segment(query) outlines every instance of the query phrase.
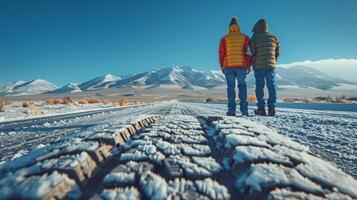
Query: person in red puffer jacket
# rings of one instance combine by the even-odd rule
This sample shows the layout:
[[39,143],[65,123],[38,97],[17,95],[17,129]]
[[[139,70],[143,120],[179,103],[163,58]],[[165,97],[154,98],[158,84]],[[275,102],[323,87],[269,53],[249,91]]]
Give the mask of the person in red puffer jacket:
[[248,115],[247,89],[246,82],[246,75],[249,74],[252,61],[250,54],[249,45],[250,42],[249,37],[241,33],[236,17],[232,17],[228,30],[228,34],[223,37],[220,41],[219,50],[219,61],[222,71],[225,75],[227,83],[228,109],[227,116],[236,116],[236,94],[235,89],[236,81],[237,79],[238,84],[240,104],[240,110],[243,115]]

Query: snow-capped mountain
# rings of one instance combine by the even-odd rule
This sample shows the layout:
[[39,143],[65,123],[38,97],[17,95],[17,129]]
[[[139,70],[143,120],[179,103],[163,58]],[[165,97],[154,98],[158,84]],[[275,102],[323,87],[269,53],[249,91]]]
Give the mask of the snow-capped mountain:
[[5,95],[13,96],[24,95],[35,94],[39,94],[57,89],[57,87],[51,83],[47,81],[40,79],[34,79],[36,80],[28,81],[29,82],[23,81],[18,81],[7,84],[2,87],[0,91],[0,94]]
[[25,81],[23,81],[19,80],[21,81],[16,81],[12,82],[2,85],[1,84],[0,90],[0,94],[4,95],[9,94],[13,92],[15,87],[23,84],[27,82]]
[[347,81],[331,77],[320,71],[314,68],[309,67],[305,66],[293,66],[288,68],[282,67],[278,67],[276,71],[277,75],[277,83],[280,85],[293,85],[305,88],[309,87],[323,90],[327,90],[340,85],[345,84],[354,84]]
[[[116,76],[109,74],[95,78],[80,84],[70,84],[58,89],[52,84],[46,81],[38,79],[30,82],[20,81],[13,82],[0,86],[0,95],[18,95],[46,93],[72,93],[84,91],[99,90],[110,88],[120,88],[130,86],[150,88],[160,85],[174,85],[182,88],[182,89],[205,88],[209,89],[212,88],[225,86],[226,81],[224,75],[221,71],[200,71],[187,66],[174,66],[155,70],[151,70],[143,73],[126,76]],[[339,88],[356,88],[357,84],[331,77],[316,69],[305,66],[291,66],[287,67],[279,66],[276,70],[276,78],[279,88],[310,88],[322,90],[327,90]],[[254,71],[247,78],[247,85],[251,88],[255,87]]]
[[80,85],[77,86],[82,90],[87,90],[102,89],[107,88],[111,85],[115,83],[117,81],[121,79],[121,77],[115,76],[111,74],[107,74],[107,75],[97,77],[93,79],[80,84]]
[[[138,74],[128,78],[119,80],[114,84],[109,87],[121,87],[127,85],[142,86],[151,85],[170,84],[177,85],[183,88],[189,88],[193,86],[197,86],[207,88],[211,88],[225,85],[225,79],[224,74],[220,71],[210,71],[208,72],[195,70],[190,67],[187,66],[183,67],[172,67],[149,71],[144,73]],[[278,67],[276,71],[276,77],[278,85],[282,86],[287,85],[292,85],[303,88],[314,88],[323,90],[327,90],[344,84],[353,84],[347,81],[330,77],[318,70],[307,66],[294,66],[288,68],[282,67]],[[255,82],[253,72],[247,78],[248,87],[254,87]]]
[[110,87],[120,87],[128,85],[141,86],[150,85],[171,84],[181,86],[179,87],[197,86],[209,88],[222,84],[224,84],[224,78],[223,74],[220,74],[216,72],[209,72],[199,71],[187,66],[181,67],[176,66],[174,67],[170,67],[157,70],[153,70],[135,75],[128,78],[117,81],[116,83]]
[[59,93],[57,94],[66,93],[73,93],[82,92],[82,91],[78,85],[79,84],[72,83],[70,83],[60,88],[49,92],[50,93]]

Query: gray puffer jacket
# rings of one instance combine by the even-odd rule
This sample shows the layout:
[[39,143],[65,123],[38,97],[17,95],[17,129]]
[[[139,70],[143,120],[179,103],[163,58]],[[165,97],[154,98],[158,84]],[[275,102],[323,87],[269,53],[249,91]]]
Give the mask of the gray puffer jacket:
[[253,59],[253,68],[254,70],[259,69],[270,69],[275,68],[277,63],[277,59],[280,53],[280,45],[278,40],[272,33],[268,32],[268,26],[267,22],[263,19],[260,19],[255,25],[252,30],[254,33],[251,39],[250,44],[250,49],[254,58]]

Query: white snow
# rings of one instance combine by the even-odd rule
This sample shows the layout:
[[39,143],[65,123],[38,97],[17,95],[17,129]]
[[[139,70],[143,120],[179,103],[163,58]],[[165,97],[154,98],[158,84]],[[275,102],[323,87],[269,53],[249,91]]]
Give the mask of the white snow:
[[188,160],[187,160],[180,158],[176,160],[176,161],[181,164],[182,168],[183,168],[186,175],[187,176],[193,177],[194,176],[204,177],[208,177],[212,176],[214,171],[212,171],[212,172],[203,167],[202,167],[197,164],[193,163]]
[[156,152],[153,154],[149,154],[149,155],[144,152],[137,150],[133,152],[128,152],[121,154],[120,158],[124,161],[142,161],[149,160],[153,161],[157,163],[161,163],[164,158],[165,160],[165,156],[160,152]]
[[[278,188],[269,193],[269,195],[267,198],[267,200],[274,200],[293,199],[300,199],[319,200],[323,200],[326,199],[312,194],[308,194],[303,192],[296,192],[290,191],[286,189],[280,189]],[[334,199],[336,200],[340,198],[327,198],[330,199]],[[346,200],[348,199],[350,198],[346,198]],[[330,197],[332,197],[331,195]]]
[[263,148],[254,146],[237,146],[235,149],[234,160],[238,163],[243,164],[248,162],[252,162],[261,160],[266,161],[272,161],[277,163],[293,165],[292,164],[287,156],[279,155],[279,154],[267,148]]
[[23,156],[27,154],[29,152],[26,150],[20,150],[15,154],[14,154],[10,160],[14,160],[15,159]]
[[[326,152],[334,154],[340,152],[335,148],[347,146],[349,156],[344,152],[339,155],[344,159],[349,158],[353,163],[355,157],[351,151],[355,140],[356,120],[356,114],[343,112],[317,111],[304,111],[289,109],[278,109],[279,117],[260,117],[256,116],[245,118],[226,117],[217,123],[213,123],[218,134],[213,136],[232,150],[231,155],[238,163],[254,162],[266,159],[283,165],[273,164],[253,164],[251,168],[238,176],[242,176],[236,182],[237,188],[249,192],[260,191],[264,188],[272,186],[290,186],[317,194],[323,190],[316,184],[320,182],[333,188],[333,193],[329,194],[331,198],[337,198],[344,194],[349,194],[355,197],[356,180],[342,172],[331,163],[326,162],[311,154],[306,141],[314,141],[317,148],[325,148]],[[164,117],[142,132],[137,134],[123,146],[125,150],[120,159],[133,165],[132,160],[153,162],[158,166],[164,158],[174,158],[187,175],[204,177],[213,175],[223,168],[213,159],[200,156],[210,154],[210,148],[205,142],[204,133],[195,116],[180,116],[174,115]],[[36,148],[37,144],[33,146],[33,150],[26,155],[14,160],[11,165],[1,165],[0,170],[8,171],[35,162],[37,158],[46,159],[46,156],[58,156],[62,153],[83,149],[92,150],[97,147],[98,143],[82,142],[87,138],[99,133],[115,134],[128,123],[132,122],[148,114],[171,111],[164,106],[173,105],[172,114],[193,110],[194,115],[204,115],[214,113],[219,116],[225,113],[225,105],[211,106],[213,105],[190,103],[187,107],[179,102],[170,102],[148,108],[144,106],[107,114],[104,121],[99,115],[84,118],[82,123],[78,123],[77,119],[66,120],[45,124],[31,126],[30,129],[41,128],[51,128],[55,125],[60,127],[68,124],[81,127],[66,136],[61,135],[56,141],[49,143],[41,142],[40,148]],[[171,187],[163,182],[163,178],[149,172],[143,174],[140,180],[140,187],[148,197],[159,199],[168,194],[172,194]],[[206,194],[213,199],[226,198],[226,189],[213,180],[207,179],[193,182],[202,194]],[[133,181],[133,174],[120,172],[109,175],[106,181],[121,182]],[[61,160],[61,166],[76,166],[90,156],[82,154]],[[132,189],[126,188],[119,189],[105,189],[101,195],[110,195],[114,198],[121,193],[125,194]],[[0,135],[0,139],[11,134],[15,139],[24,136],[32,131],[24,131],[14,130],[13,133],[7,132]],[[327,147],[321,138],[321,134],[335,141],[343,141],[340,143],[329,143]],[[183,185],[191,185],[180,181],[176,183],[175,190],[182,190]],[[292,164],[289,162],[300,163],[296,168],[288,168],[284,166]],[[295,141],[277,133],[277,132],[292,136]],[[266,127],[257,121],[278,129],[278,131]],[[95,123],[88,128],[82,127],[90,122]],[[184,144],[188,141],[191,143],[196,140],[199,144]],[[49,163],[48,167],[53,167],[55,163]],[[132,188],[134,195],[137,188]],[[188,158],[185,154],[194,156]],[[345,134],[349,135],[345,141]],[[140,117],[138,113],[145,114]]]
[[260,138],[248,136],[243,135],[229,134],[231,135],[226,135],[225,139],[226,139],[225,147],[227,148],[234,147],[238,145],[253,145],[258,146],[270,148],[270,145],[264,141],[259,139]]
[[192,160],[201,167],[202,167],[213,173],[219,173],[222,169],[221,165],[216,162],[216,160],[210,157],[194,157],[196,156],[192,157]]
[[140,181],[140,185],[143,189],[144,192],[150,199],[155,200],[162,200],[166,199],[168,192],[168,186],[166,180],[161,177],[149,171],[142,176],[141,175]]
[[135,179],[135,173],[131,173],[117,172],[113,172],[115,173],[110,173],[107,175],[105,177],[103,181],[104,184],[109,185],[118,184],[125,185],[129,185],[134,183]]
[[198,190],[199,191],[204,194],[205,194],[211,198],[214,199],[221,199],[219,200],[228,199],[226,200],[230,199],[230,196],[227,189],[226,188],[215,181],[209,178],[207,178],[203,180],[199,180],[195,181],[195,184]]
[[[45,174],[41,176],[33,176],[25,178],[20,176],[15,177],[13,176],[9,176],[8,179],[4,178],[0,180],[0,185],[3,187],[0,187],[1,198],[8,199],[19,199],[17,198],[26,199],[40,199],[44,198],[48,191],[49,191],[55,186],[64,182],[71,187],[67,187],[63,190],[64,194],[68,192],[68,198],[79,198],[81,194],[79,189],[74,180],[69,179],[67,175],[58,173],[59,172],[55,171],[50,174]],[[60,193],[53,195],[57,198],[63,198],[63,196],[60,196]],[[10,189],[16,185],[17,190]]]
[[261,192],[263,186],[264,188],[268,187],[268,188],[276,186],[289,186],[291,185],[295,187],[303,189],[305,191],[309,191],[313,193],[322,193],[322,188],[311,181],[305,178],[299,174],[296,170],[273,164],[267,164],[258,164],[254,165],[254,164],[250,167],[248,171],[242,172],[245,173],[237,179],[236,184],[237,189],[243,192],[247,189],[250,189],[247,191],[251,194],[255,192]]
[[123,188],[118,188],[108,189],[104,189],[100,196],[104,199],[107,200],[135,200],[140,199],[140,194],[138,190],[134,187],[127,187]]
[[36,115],[35,116],[32,111],[30,113],[28,108],[24,108],[22,107],[22,103],[18,102],[14,102],[10,105],[6,106],[5,110],[4,112],[0,112],[0,116],[1,120],[0,121],[10,121],[26,119],[44,117],[54,116],[64,114],[85,112],[104,109],[102,110],[114,108],[114,106],[110,104],[104,105],[106,104],[83,104],[61,105],[45,105],[45,103],[41,101],[37,101],[39,102],[34,102],[34,105],[40,109],[44,114]]
[[212,152],[211,151],[208,145],[193,144],[191,145],[187,144],[182,144],[180,145],[184,154],[190,156],[203,156],[208,155]]
[[305,164],[299,164],[296,168],[300,173],[312,179],[323,183],[323,184],[331,186],[337,188],[341,192],[348,194],[357,199],[357,180],[350,176],[344,173],[340,169],[336,168],[333,164],[320,159],[313,159],[310,155],[308,162]]

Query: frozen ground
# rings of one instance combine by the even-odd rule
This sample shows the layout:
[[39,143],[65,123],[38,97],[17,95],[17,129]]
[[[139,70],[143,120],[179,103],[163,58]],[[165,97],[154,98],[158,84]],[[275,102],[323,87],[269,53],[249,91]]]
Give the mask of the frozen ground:
[[113,107],[113,105],[111,104],[103,104],[99,103],[93,104],[73,104],[65,105],[61,104],[55,105],[46,105],[44,102],[40,101],[36,101],[38,102],[34,102],[34,105],[42,111],[44,113],[37,115],[35,115],[32,113],[30,108],[25,108],[23,107],[21,102],[14,102],[10,105],[5,106],[4,108],[5,112],[0,112],[0,122],[12,120],[18,120],[31,118],[36,117],[50,116],[53,115],[66,113],[71,112],[75,112],[88,111],[90,110],[104,108],[102,109]]
[[[276,129],[281,134],[288,136],[298,142],[309,146],[314,153],[318,154],[335,163],[344,170],[355,177],[357,177],[357,112],[326,111],[297,109],[283,108],[278,108],[278,112],[277,117],[267,117],[255,116],[252,114],[254,110],[250,110],[252,115],[249,119],[263,124]],[[215,109],[217,113],[224,114],[226,105],[222,104],[203,104],[211,109]]]
[[[328,198],[333,199],[346,199],[357,198],[357,181],[336,167],[342,168],[350,174],[356,176],[356,121],[357,117],[355,113],[285,109],[278,109],[278,117],[222,117],[226,111],[225,105],[198,103],[185,103],[171,101],[158,104],[143,105],[103,111],[44,118],[40,120],[31,119],[10,123],[0,123],[0,150],[3,163],[0,167],[0,193],[4,195],[0,199],[29,197],[37,199],[46,196],[58,198],[89,198],[94,196],[104,199],[168,199],[236,199],[240,197],[248,199],[282,199],[290,197],[310,199]],[[332,163],[324,160],[336,162],[337,167]],[[312,154],[320,154],[322,158]]]

